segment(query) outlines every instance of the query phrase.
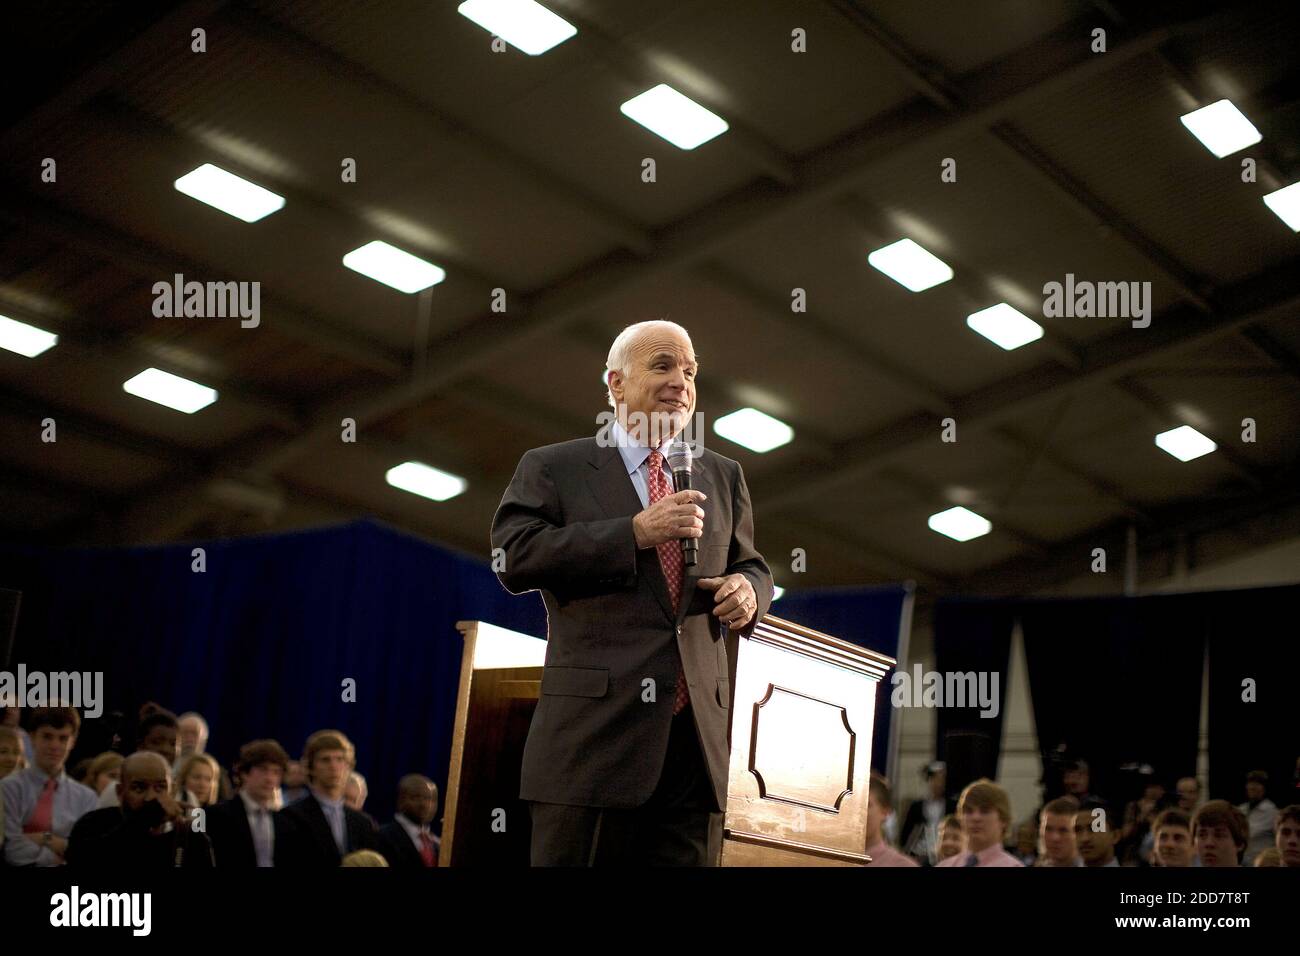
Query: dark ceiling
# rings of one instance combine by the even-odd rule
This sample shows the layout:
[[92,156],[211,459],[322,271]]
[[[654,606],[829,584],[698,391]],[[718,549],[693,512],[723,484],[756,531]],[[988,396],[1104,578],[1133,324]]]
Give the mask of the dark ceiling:
[[[605,401],[599,378],[610,341],[629,322],[666,316],[688,327],[701,360],[700,411],[713,418],[748,404],[793,426],[792,443],[759,455],[709,433],[712,448],[743,463],[755,506],[759,545],[786,587],[913,579],[930,591],[1032,589],[1086,571],[1092,547],[1122,548],[1130,528],[1146,554],[1168,542],[1249,524],[1251,545],[1288,530],[1267,517],[1300,501],[1300,239],[1261,203],[1262,194],[1300,179],[1299,35],[1289,4],[1167,4],[1002,0],[968,3],[546,0],[579,34],[542,56],[492,52],[489,36],[445,2],[205,2],[177,4],[42,4],[9,20],[6,92],[0,161],[0,313],[59,333],[60,345],[33,360],[0,350],[0,529],[9,538],[60,543],[151,542],[296,527],[368,513],[486,558],[492,510],[526,448],[592,433]],[[620,102],[665,81],[724,116],[731,130],[688,153],[621,116]],[[1098,281],[1150,281],[1155,315],[1147,329],[1120,318],[1042,318],[1042,286],[1069,274]],[[260,281],[263,321],[153,317],[151,286],[180,272],[190,279]],[[282,211],[250,225],[177,193],[173,180],[210,161],[285,196]],[[343,253],[378,238],[442,265],[446,282],[407,296],[342,267]],[[1241,154],[1217,160],[1181,126],[1180,114],[1229,96],[1264,136]],[[915,295],[867,265],[866,253],[909,235],[953,266],[954,280]],[[218,388],[220,401],[191,417],[129,396],[120,383],[152,365]],[[1043,323],[1043,339],[1006,353],[966,328],[965,315],[1004,300]],[[467,493],[439,504],[387,486],[384,471],[412,457],[468,478]],[[928,530],[927,516],[960,503],[991,519],[992,533],[962,544]],[[1153,435],[1186,422],[1219,442],[1219,451],[1184,464],[1154,447]],[[358,442],[339,441],[342,418],[358,421]],[[1258,182],[1242,183],[1241,157],[1257,160]],[[808,552],[805,574],[789,571],[791,548]],[[57,159],[57,183],[40,181],[43,158]],[[657,160],[657,182],[640,181],[642,158]],[[206,30],[207,53],[189,51],[193,28]],[[357,160],[357,182],[341,182],[342,158]],[[793,288],[807,290],[808,312],[790,310]],[[44,418],[58,422],[58,442],[39,440]],[[507,312],[490,311],[492,289],[507,290]],[[807,53],[790,51],[793,28],[806,30]],[[940,181],[941,161],[957,160],[957,182]],[[1241,419],[1257,421],[1258,441],[1241,441]],[[945,417],[957,421],[957,442],[939,440]],[[1089,49],[1096,27],[1106,30],[1107,52]]]

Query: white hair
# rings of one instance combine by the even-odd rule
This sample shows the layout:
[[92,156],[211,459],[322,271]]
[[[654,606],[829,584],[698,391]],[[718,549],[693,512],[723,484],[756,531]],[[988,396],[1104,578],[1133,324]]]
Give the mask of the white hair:
[[607,398],[609,406],[617,408],[617,404],[609,385],[609,376],[612,371],[617,371],[626,378],[628,374],[633,346],[643,333],[659,328],[667,327],[682,333],[690,343],[690,336],[687,330],[677,323],[664,319],[641,321],[628,326],[620,332],[611,345],[607,358],[604,378],[607,388]]
[[210,735],[208,724],[201,714],[194,712],[186,712],[176,719],[178,728],[183,723],[187,721],[192,721],[197,723],[199,731],[199,739],[197,748],[197,752],[202,753]]

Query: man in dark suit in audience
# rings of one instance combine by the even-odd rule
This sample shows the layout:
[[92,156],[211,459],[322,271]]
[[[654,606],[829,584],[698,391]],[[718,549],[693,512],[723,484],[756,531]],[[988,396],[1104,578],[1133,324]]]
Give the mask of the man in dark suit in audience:
[[391,867],[405,869],[433,867],[437,865],[440,839],[429,831],[429,823],[436,817],[439,801],[438,787],[429,778],[416,774],[411,774],[401,778],[397,800],[397,812],[393,821],[380,828],[380,835],[385,847],[381,852],[388,860]]
[[288,762],[288,755],[275,740],[256,740],[242,747],[235,767],[241,780],[241,790],[232,798],[208,810],[208,830],[218,866],[236,868],[269,867],[274,865],[278,831],[279,788]]
[[342,732],[335,730],[320,730],[308,737],[303,758],[309,782],[308,796],[279,811],[275,865],[296,868],[328,868],[338,866],[343,856],[353,851],[363,849],[380,850],[378,834],[369,818],[345,805],[343,795],[348,776],[355,765],[355,747]]

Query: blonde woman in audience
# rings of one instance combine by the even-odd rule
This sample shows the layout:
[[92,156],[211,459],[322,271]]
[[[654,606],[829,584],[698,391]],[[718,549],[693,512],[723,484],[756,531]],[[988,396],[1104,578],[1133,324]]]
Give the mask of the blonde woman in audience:
[[97,794],[102,795],[105,789],[109,784],[118,780],[120,776],[120,769],[124,759],[123,755],[114,751],[106,751],[93,759],[87,771],[86,780],[86,785],[91,787]]
[[218,794],[217,781],[221,770],[214,758],[204,753],[193,753],[182,761],[176,781],[176,796],[190,806],[212,806],[217,802]]
[[388,867],[389,865],[385,858],[378,852],[371,850],[358,850],[347,854],[343,858],[340,865],[344,867]]
[[958,802],[957,816],[960,820],[965,838],[964,851],[940,862],[939,867],[977,866],[986,867],[1024,867],[1023,863],[1004,850],[1003,845],[1012,820],[1009,798],[1005,790],[991,780],[982,778],[968,785],[962,792]]

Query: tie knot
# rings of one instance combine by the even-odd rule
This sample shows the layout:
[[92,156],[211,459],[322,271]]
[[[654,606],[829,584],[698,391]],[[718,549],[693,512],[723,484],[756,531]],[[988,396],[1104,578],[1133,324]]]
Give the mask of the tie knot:
[[649,461],[652,467],[657,467],[661,464],[663,457],[661,453],[657,450],[652,450],[649,455]]
[[44,791],[51,791],[57,788],[58,782],[56,778],[51,777],[47,779],[44,785]]

